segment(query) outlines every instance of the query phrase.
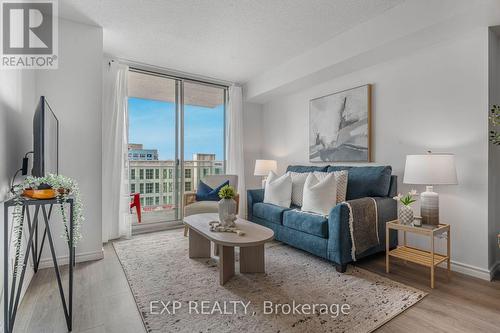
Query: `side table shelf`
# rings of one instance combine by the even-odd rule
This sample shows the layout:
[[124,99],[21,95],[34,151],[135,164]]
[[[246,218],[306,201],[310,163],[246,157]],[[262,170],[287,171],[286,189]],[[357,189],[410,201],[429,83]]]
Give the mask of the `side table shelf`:
[[[431,288],[434,288],[435,284],[435,269],[440,263],[447,262],[448,279],[451,273],[450,250],[450,226],[446,224],[440,224],[436,226],[427,226],[417,227],[410,225],[400,224],[398,220],[397,220],[386,223],[386,238],[388,241],[390,230],[398,230],[403,232],[403,245],[391,250],[389,248],[389,241],[386,242],[386,272],[390,273],[390,257],[398,258],[403,260],[421,265],[430,268],[431,278]],[[412,247],[407,245],[407,241],[406,233],[408,232],[430,237],[430,249],[429,251]],[[447,243],[447,251],[446,255],[435,252],[435,237],[440,236],[441,235],[446,235]]]

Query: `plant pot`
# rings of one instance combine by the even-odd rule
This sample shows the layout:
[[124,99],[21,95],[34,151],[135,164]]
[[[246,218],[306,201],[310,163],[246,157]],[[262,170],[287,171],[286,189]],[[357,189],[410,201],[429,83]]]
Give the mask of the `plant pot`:
[[231,199],[221,199],[218,205],[219,219],[223,227],[230,227],[235,226],[236,214],[237,205],[235,200]]
[[414,219],[414,213],[411,207],[406,205],[402,205],[399,210],[399,215],[398,217],[401,224],[403,224],[408,225],[412,223]]

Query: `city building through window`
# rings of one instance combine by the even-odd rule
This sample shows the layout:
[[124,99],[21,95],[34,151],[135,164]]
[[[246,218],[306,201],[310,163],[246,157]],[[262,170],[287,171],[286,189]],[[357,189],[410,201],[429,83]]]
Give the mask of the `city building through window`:
[[[139,189],[142,209],[142,223],[173,222],[182,220],[182,193],[195,191],[200,180],[211,175],[224,173],[225,164],[224,157],[224,143],[225,111],[227,87],[183,80],[158,74],[152,75],[133,67],[129,72],[128,83],[129,148],[130,186],[131,193]],[[184,105],[180,108],[178,103],[182,94]],[[137,226],[137,218],[133,215],[133,224]]]

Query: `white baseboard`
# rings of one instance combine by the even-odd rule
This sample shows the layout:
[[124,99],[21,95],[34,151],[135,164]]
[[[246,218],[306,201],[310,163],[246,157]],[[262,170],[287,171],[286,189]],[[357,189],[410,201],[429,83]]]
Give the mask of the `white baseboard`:
[[464,274],[485,280],[490,281],[491,281],[491,273],[489,270],[470,265],[455,261],[451,260],[451,270],[460,273]]
[[[99,260],[104,258],[104,254],[103,249],[99,251],[88,252],[76,254],[75,258],[77,263],[80,262]],[[47,258],[42,258],[40,261],[39,268],[41,269],[46,268],[53,267],[52,257],[51,256]],[[64,265],[69,263],[69,255],[64,255],[66,256],[61,256],[57,257],[58,265]]]

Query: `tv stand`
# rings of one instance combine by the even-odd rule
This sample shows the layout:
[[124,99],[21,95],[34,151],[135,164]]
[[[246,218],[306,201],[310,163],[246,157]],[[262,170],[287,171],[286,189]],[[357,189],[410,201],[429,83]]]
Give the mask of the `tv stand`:
[[[73,244],[73,221],[74,199],[70,197],[65,202],[69,207],[69,230],[67,230],[69,235],[68,243],[69,257],[69,280],[67,294],[68,294],[67,303],[63,288],[61,276],[54,247],[52,235],[50,228],[50,218],[55,204],[59,205],[58,200],[54,199],[41,200],[26,198],[21,198],[23,227],[19,237],[23,238],[24,224],[26,220],[29,233],[29,239],[27,243],[23,264],[21,271],[12,277],[11,288],[9,294],[9,250],[10,246],[9,239],[9,208],[18,205],[14,199],[10,199],[4,203],[4,318],[4,328],[3,332],[10,333],[13,331],[26,269],[31,254],[34,272],[36,274],[38,270],[42,251],[45,243],[45,239],[48,238],[51,253],[57,280],[61,300],[68,330],[72,331],[72,324],[73,274],[73,270],[75,262],[75,250]],[[38,238],[39,216],[41,210],[44,223],[44,229],[42,239],[39,247]],[[34,207],[34,212],[33,219],[31,216],[30,207]],[[18,266],[18,258],[15,258],[15,266]],[[16,281],[19,276],[19,282]]]

